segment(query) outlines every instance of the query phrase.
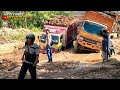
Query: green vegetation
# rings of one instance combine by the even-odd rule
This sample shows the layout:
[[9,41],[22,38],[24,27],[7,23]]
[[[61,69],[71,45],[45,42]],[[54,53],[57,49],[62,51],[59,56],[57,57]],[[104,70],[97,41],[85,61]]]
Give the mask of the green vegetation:
[[[65,16],[72,15],[72,12],[71,11],[67,11],[67,13],[64,11],[0,11],[0,18],[1,16],[0,21],[0,28],[1,28],[3,23],[1,23],[5,20],[2,20],[2,16],[5,14],[21,13],[22,13],[24,17],[18,18],[10,18],[7,20],[8,24],[14,25],[13,26],[14,31],[16,28],[16,30],[22,28],[23,28],[33,31],[31,32],[36,32],[35,34],[36,36],[41,34],[42,33],[39,33],[43,31],[44,23],[45,21],[56,16],[63,15]],[[4,40],[5,41],[18,40],[25,39],[26,33],[21,32],[17,32],[14,34],[12,34],[12,33],[8,35],[9,34],[5,34],[1,32],[0,35],[0,41]],[[25,16],[28,17],[29,15],[29,18],[25,18]]]
[[44,30],[40,28],[34,28],[36,27],[32,28],[32,31],[35,32],[42,32]]
[[9,38],[11,40],[18,40],[25,39],[26,34],[24,33],[20,33],[15,35],[10,35]]
[[4,35],[0,35],[0,41],[6,41],[19,40],[24,40],[25,39],[26,33],[15,33],[17,34]]
[[[56,16],[57,15],[66,15],[64,16],[68,15],[66,16],[71,15],[72,15],[72,12],[71,11],[67,11],[67,13],[64,11],[0,11],[0,16],[2,17],[3,14],[8,13],[6,14],[10,13],[8,14],[13,13],[14,13],[18,12],[23,14],[23,16],[30,16],[30,18],[24,18],[26,17],[18,18],[10,18],[8,21],[8,23],[12,24],[12,26],[13,24],[15,29],[18,28],[24,28],[33,29],[33,27],[35,31],[38,30],[34,28],[38,28],[39,30],[43,29],[44,21],[48,20],[48,19]],[[2,20],[0,17],[0,28],[2,25]]]

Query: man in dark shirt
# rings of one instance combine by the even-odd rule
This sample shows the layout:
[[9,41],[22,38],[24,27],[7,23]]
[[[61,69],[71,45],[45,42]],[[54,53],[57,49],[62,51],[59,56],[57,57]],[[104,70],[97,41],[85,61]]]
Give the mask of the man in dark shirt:
[[106,38],[106,35],[103,35],[102,46],[102,53],[103,61],[107,61],[107,46],[108,42]]
[[36,79],[37,78],[36,75],[36,66],[39,61],[38,62],[39,54],[39,50],[40,46],[34,43],[35,39],[35,38],[34,34],[28,34],[26,37],[25,49],[24,53],[22,57],[22,61],[23,63],[21,69],[19,73],[19,75],[18,79],[24,79],[27,71],[28,69],[30,73],[32,79]]
[[[103,36],[108,40],[106,41],[109,42],[109,33],[107,30],[103,30]],[[108,42],[107,45],[107,60],[109,60],[109,58],[111,55],[110,56],[110,51],[108,47],[109,45],[109,44]]]

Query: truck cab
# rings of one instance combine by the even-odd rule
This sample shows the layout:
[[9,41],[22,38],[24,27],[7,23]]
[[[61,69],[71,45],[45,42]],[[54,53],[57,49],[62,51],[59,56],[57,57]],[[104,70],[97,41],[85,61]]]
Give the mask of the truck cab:
[[79,52],[81,50],[85,51],[100,52],[101,48],[102,34],[103,30],[105,30],[105,29],[109,31],[110,32],[112,31],[115,21],[116,20],[112,18],[107,16],[102,13],[100,13],[92,11],[87,11],[84,16],[84,18],[82,22],[79,22],[82,24],[78,24],[79,30],[78,28],[78,33],[76,41],[74,41],[74,48],[76,52]]

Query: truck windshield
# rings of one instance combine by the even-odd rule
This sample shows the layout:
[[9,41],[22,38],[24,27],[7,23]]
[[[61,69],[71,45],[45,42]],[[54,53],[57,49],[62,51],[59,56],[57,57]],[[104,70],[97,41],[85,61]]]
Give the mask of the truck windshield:
[[88,32],[89,33],[94,34],[98,36],[101,36],[102,34],[102,30],[106,29],[105,28],[105,27],[98,24],[93,23],[91,22],[85,21],[84,26],[84,31]]
[[[58,43],[59,41],[59,37],[54,35],[50,35],[52,36],[52,39],[53,43]],[[46,34],[43,34],[41,40],[43,42],[47,41],[46,40]]]

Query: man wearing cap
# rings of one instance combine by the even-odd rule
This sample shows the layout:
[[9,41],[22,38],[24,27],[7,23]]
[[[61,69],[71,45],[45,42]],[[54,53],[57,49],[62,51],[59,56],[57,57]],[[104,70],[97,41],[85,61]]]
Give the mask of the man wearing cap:
[[28,34],[26,37],[26,42],[25,49],[24,53],[22,57],[23,64],[20,71],[18,79],[24,79],[25,75],[28,69],[30,73],[32,79],[36,79],[36,66],[39,61],[38,62],[39,54],[39,49],[40,47],[36,44],[34,43],[35,39],[35,38],[34,34]]

